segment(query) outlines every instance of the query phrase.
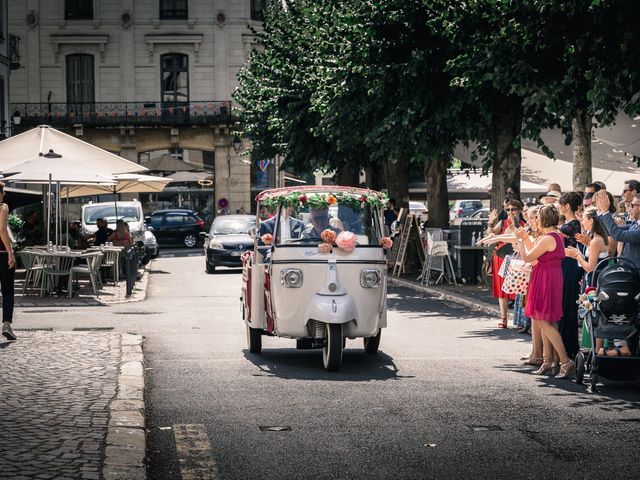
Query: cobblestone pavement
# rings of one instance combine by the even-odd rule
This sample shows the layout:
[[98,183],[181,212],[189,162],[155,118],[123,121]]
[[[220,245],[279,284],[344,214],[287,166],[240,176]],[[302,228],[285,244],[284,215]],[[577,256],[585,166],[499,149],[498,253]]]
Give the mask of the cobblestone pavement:
[[20,332],[18,342],[0,341],[0,414],[3,421],[0,430],[0,478],[5,479],[100,479],[109,419],[109,403],[115,397],[121,351],[121,335],[108,333],[38,332]]

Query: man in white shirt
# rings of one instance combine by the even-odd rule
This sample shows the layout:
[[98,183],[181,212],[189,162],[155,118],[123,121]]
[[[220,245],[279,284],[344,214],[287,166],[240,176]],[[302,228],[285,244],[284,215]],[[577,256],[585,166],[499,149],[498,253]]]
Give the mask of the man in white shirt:
[[[295,218],[291,217],[293,207],[286,207],[281,210],[280,217],[279,239],[276,240],[276,243],[283,243],[289,240],[299,238],[303,229],[303,222]],[[273,217],[260,223],[259,235],[261,236],[267,233],[273,234],[275,229],[275,222],[277,217]]]

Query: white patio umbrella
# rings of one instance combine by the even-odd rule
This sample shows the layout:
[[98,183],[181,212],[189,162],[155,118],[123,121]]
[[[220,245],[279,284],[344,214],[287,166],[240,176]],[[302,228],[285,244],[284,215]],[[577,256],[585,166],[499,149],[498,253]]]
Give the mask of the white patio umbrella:
[[42,125],[0,142],[0,171],[8,171],[6,167],[10,165],[43,156],[51,151],[62,156],[67,159],[76,161],[96,173],[116,174],[148,171],[145,167],[125,159],[117,155],[46,125]]
[[117,194],[122,193],[148,193],[161,192],[173,178],[131,173],[133,174],[122,174],[114,175],[114,179],[117,183],[110,185],[101,184],[85,185],[68,185],[63,192],[64,197],[69,198],[110,193],[114,194],[114,204],[116,221],[118,216],[117,207]]
[[[60,192],[60,184],[102,184],[111,185],[115,183],[112,176],[95,172],[86,165],[59,155],[53,152],[49,153],[32,159],[7,165],[1,169],[3,174],[20,172],[5,178],[9,181],[23,183],[33,183],[48,184],[47,211],[47,218],[51,211],[51,185],[55,182],[58,186],[57,191]],[[60,198],[58,194],[55,223],[56,227],[55,239],[58,245]],[[47,242],[50,238],[50,221],[47,221]]]

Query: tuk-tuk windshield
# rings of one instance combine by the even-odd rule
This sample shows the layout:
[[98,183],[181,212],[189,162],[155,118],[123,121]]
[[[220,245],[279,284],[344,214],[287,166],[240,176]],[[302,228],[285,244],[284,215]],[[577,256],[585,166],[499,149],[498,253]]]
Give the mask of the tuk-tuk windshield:
[[347,205],[332,205],[328,207],[316,209],[305,207],[295,210],[291,207],[280,207],[278,218],[280,223],[275,240],[276,244],[284,245],[289,244],[316,245],[322,241],[321,234],[326,228],[332,230],[337,234],[343,231],[348,231],[354,233],[357,239],[357,245],[378,245],[380,238],[380,225],[374,209],[368,205],[356,211]]

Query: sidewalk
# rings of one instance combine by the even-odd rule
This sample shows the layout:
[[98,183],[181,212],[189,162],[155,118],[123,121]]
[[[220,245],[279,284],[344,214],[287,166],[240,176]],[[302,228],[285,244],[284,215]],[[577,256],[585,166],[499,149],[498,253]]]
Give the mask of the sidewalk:
[[461,284],[455,285],[444,284],[424,286],[416,278],[418,274],[412,275],[404,275],[399,278],[389,277],[389,284],[413,289],[442,300],[465,306],[472,310],[479,311],[487,315],[500,318],[500,311],[496,299],[494,299],[489,289],[484,285],[465,285]]
[[0,433],[0,451],[2,455],[1,478],[6,479],[122,479],[133,480],[146,478],[145,460],[145,417],[142,336],[128,334],[60,332],[18,332],[19,338],[14,342],[0,340],[0,361],[2,365],[2,391],[0,401],[3,423]]

